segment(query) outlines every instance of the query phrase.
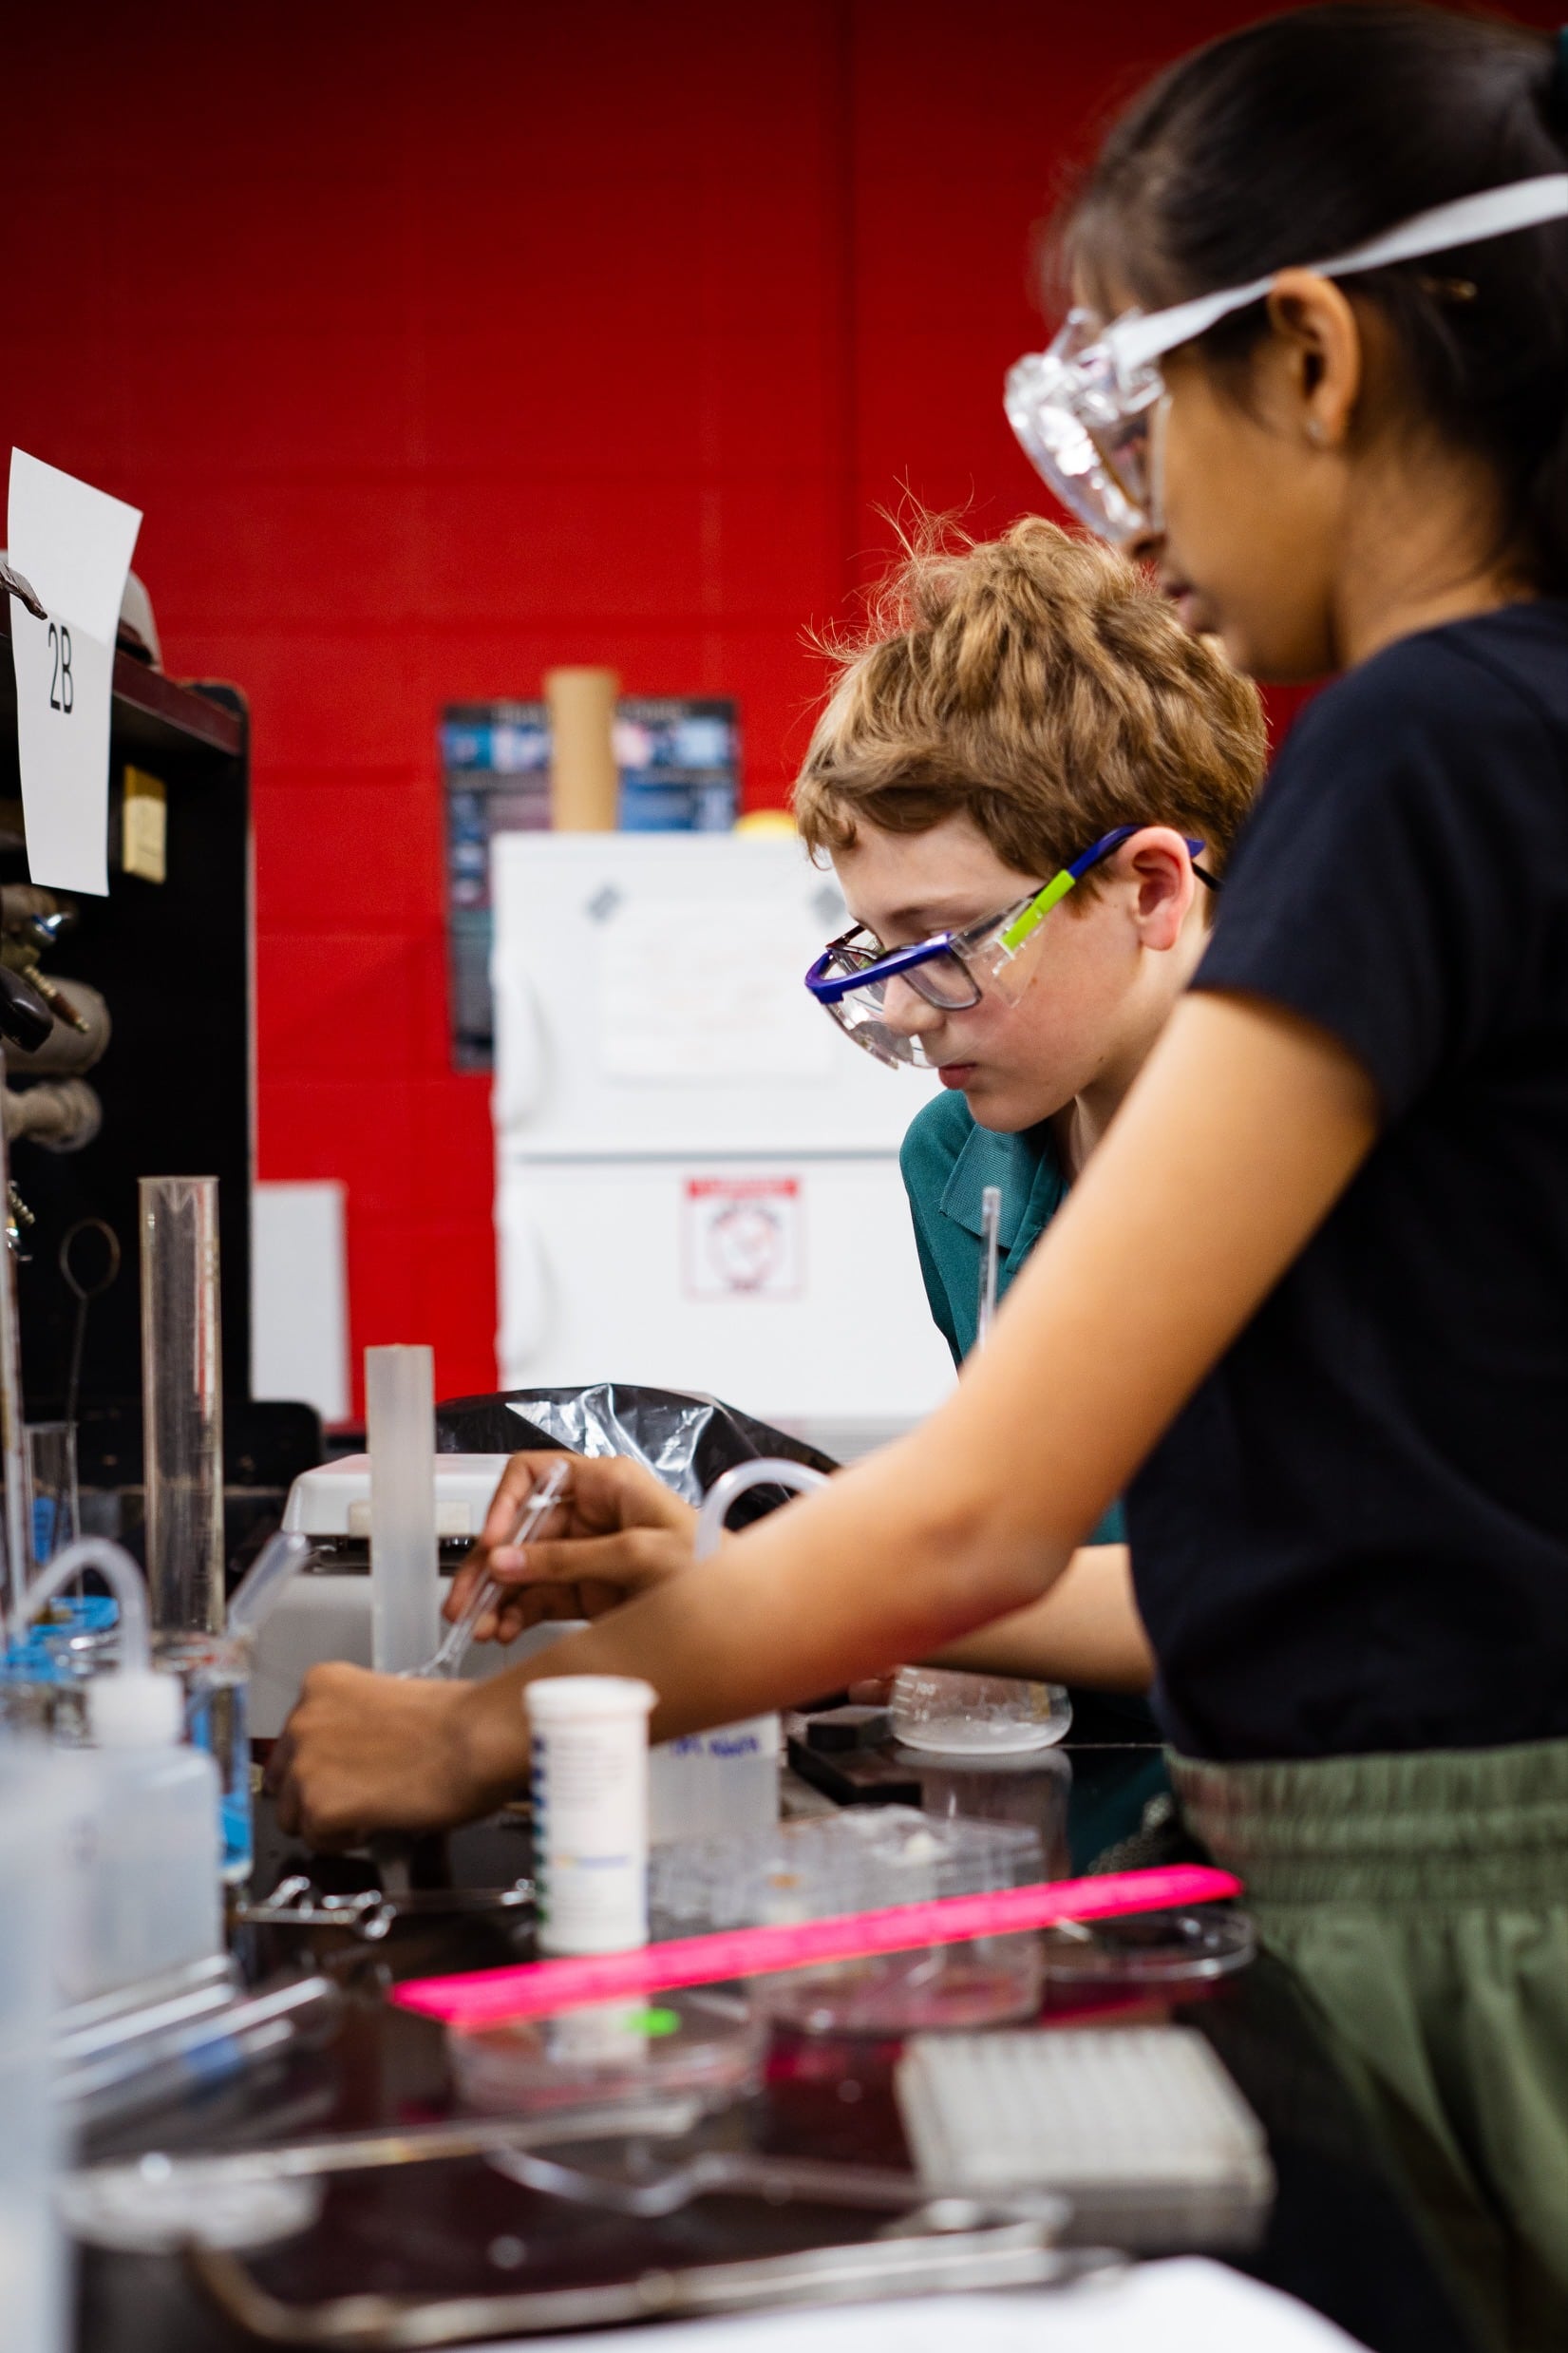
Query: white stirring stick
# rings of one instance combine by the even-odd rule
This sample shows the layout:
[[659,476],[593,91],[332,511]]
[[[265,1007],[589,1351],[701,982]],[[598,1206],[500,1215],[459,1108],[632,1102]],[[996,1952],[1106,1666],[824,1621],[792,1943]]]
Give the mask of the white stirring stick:
[[[454,1622],[430,1660],[416,1672],[422,1677],[456,1675],[481,1621],[503,1591],[501,1583],[488,1573],[481,1578],[460,1618]],[[526,1543],[536,1532],[556,1504],[561,1500],[569,1479],[570,1464],[558,1460],[522,1506],[511,1541],[514,1546]]]

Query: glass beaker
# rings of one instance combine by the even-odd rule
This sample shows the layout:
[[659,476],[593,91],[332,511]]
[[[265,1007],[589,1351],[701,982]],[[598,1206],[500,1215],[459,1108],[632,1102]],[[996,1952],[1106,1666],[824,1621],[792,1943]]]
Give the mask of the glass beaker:
[[28,1424],[26,1432],[29,1485],[29,1517],[33,1567],[43,1567],[80,1533],[76,1426],[67,1420]]
[[248,1713],[249,1645],[243,1637],[219,1636],[192,1631],[153,1636],[154,1663],[179,1673],[184,1692],[185,1730],[187,1741],[210,1754],[217,1766],[220,1783],[219,1809],[223,1879],[228,1886],[240,1886],[250,1877],[254,1857]]
[[894,1736],[910,1748],[952,1755],[992,1755],[1028,1753],[1055,1744],[1071,1726],[1071,1705],[1065,1689],[1052,1683],[907,1665],[896,1676],[891,1699]]

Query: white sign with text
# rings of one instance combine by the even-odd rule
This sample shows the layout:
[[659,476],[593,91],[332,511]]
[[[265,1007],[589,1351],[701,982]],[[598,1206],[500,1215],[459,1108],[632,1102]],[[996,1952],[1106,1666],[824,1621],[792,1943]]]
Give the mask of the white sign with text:
[[112,677],[115,641],[123,594],[142,518],[140,511],[13,447],[9,488],[8,560],[28,581],[47,614],[40,620],[13,596],[10,612],[17,703],[18,747],[29,874],[34,884],[104,896],[107,890],[107,817]]

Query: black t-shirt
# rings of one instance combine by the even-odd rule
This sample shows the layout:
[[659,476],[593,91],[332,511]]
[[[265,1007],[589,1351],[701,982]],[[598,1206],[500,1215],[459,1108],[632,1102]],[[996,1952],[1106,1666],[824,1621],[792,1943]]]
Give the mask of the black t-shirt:
[[1195,987],[1251,993],[1294,1010],[1342,1039],[1375,1080],[1384,1117],[1374,1150],[1339,1205],[1152,1453],[1127,1497],[1137,1593],[1161,1666],[1156,1706],[1176,1747],[1190,1755],[1240,1759],[1482,1746],[1568,1735],[1568,603],[1514,606],[1400,641],[1320,694],[1291,732],[1233,864]]

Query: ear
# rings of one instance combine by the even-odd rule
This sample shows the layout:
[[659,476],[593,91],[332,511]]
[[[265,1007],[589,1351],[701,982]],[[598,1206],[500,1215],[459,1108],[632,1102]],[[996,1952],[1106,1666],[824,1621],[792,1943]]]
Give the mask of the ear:
[[1337,450],[1344,448],[1364,381],[1364,351],[1360,326],[1353,307],[1335,282],[1307,269],[1292,268],[1276,274],[1266,301],[1272,329],[1275,388],[1286,409],[1285,423],[1315,449]]
[[1191,860],[1182,836],[1171,827],[1156,826],[1140,829],[1117,853],[1116,869],[1132,885],[1129,907],[1141,945],[1156,952],[1169,952],[1181,938],[1187,914],[1200,886],[1193,874]]

